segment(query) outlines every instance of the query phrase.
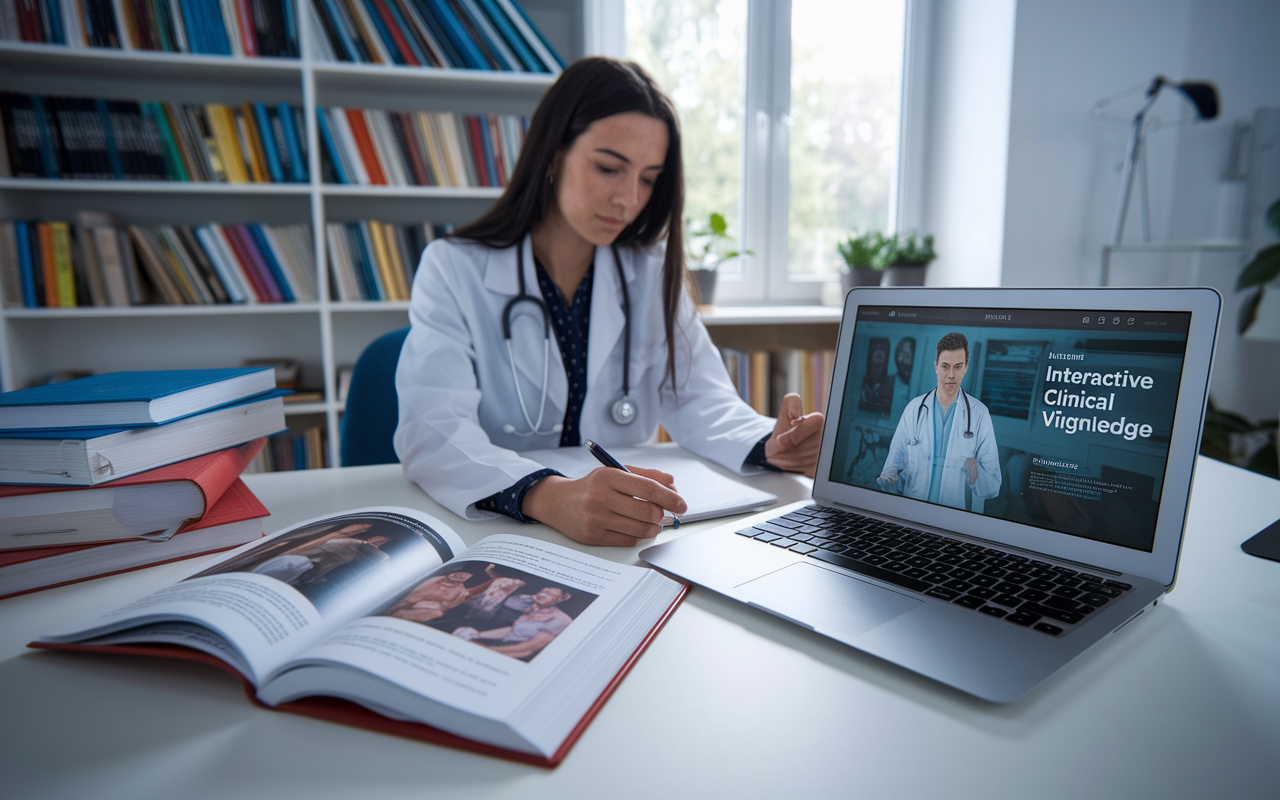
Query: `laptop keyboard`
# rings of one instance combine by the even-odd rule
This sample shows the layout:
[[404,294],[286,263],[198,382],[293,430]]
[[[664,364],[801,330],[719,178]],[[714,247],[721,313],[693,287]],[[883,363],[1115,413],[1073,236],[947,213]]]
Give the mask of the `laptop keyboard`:
[[1102,606],[1133,588],[1130,584],[968,542],[845,511],[812,505],[742,530],[738,534],[904,588],[1056,637],[1064,634]]

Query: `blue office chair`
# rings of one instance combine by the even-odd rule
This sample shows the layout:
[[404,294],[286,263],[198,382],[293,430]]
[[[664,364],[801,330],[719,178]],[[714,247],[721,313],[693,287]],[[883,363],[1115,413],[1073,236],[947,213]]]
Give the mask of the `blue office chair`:
[[392,441],[398,422],[398,403],[395,385],[395,373],[400,353],[409,328],[405,327],[381,336],[368,346],[355,364],[340,425],[340,462],[342,466],[353,466],[399,462]]

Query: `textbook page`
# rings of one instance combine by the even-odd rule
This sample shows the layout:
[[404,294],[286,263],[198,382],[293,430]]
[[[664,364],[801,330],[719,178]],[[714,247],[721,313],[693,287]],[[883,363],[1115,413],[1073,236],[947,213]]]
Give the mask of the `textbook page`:
[[[260,689],[259,699],[271,705],[317,693],[336,694],[395,718],[414,719],[457,734],[523,750],[531,749],[516,738],[499,734],[520,706],[539,694],[565,666],[588,670],[570,689],[571,698],[538,718],[553,717],[543,738],[552,745],[563,739],[680,591],[683,586],[651,570],[602,560],[571,549],[523,537],[503,535],[488,537],[385,603],[377,614],[355,620],[281,670]],[[620,638],[620,645],[603,651],[617,661],[617,649],[630,646],[617,664],[600,658],[601,639]],[[366,674],[386,682],[379,687],[366,679]],[[637,612],[645,616],[637,622],[629,619]],[[606,674],[603,684],[592,671]]]
[[100,645],[157,642],[189,646],[223,659],[256,685],[274,670],[344,624],[397,597],[466,547],[457,534],[440,520],[410,508],[373,507],[308,520],[231,552],[225,557],[171,585],[103,615],[73,631],[43,637],[44,641]]
[[[673,475],[676,491],[688,504],[688,511],[680,516],[683,522],[710,519],[760,509],[777,501],[777,496],[747,485],[717,472],[684,449],[663,446],[611,448],[609,452],[622,464],[660,470]],[[521,455],[556,470],[573,479],[581,478],[602,465],[583,446],[521,451]],[[668,515],[662,524],[671,525],[673,519]]]

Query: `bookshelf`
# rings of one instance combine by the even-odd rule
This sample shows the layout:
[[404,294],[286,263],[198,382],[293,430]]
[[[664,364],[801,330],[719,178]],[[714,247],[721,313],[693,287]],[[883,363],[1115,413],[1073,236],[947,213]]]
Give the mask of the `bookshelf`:
[[[223,57],[0,42],[0,83],[6,90],[28,94],[199,103],[284,102],[304,108],[310,181],[304,184],[245,184],[0,178],[0,219],[73,219],[80,210],[107,211],[137,225],[226,223],[309,224],[312,230],[317,284],[323,288],[319,302],[235,305],[27,308],[0,307],[0,384],[5,391],[21,388],[62,371],[238,366],[245,358],[289,358],[300,364],[302,388],[323,391],[323,401],[286,405],[290,427],[322,426],[327,438],[327,464],[337,464],[339,422],[342,409],[337,397],[337,370],[353,362],[376,336],[407,324],[407,302],[337,302],[330,286],[324,223],[372,219],[398,224],[467,222],[486,209],[501,192],[494,188],[405,187],[333,185],[322,183],[315,108],[333,106],[372,109],[530,115],[553,75],[356,64],[318,60],[311,25],[302,24],[300,59]],[[567,62],[583,55],[583,0],[526,0],[523,7]],[[297,4],[311,14],[310,2]]]

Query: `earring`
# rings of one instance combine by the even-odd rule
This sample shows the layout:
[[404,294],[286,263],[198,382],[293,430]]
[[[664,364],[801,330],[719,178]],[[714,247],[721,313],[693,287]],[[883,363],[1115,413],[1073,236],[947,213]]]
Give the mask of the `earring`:
[[546,182],[549,187],[554,184],[554,176],[548,173]]

